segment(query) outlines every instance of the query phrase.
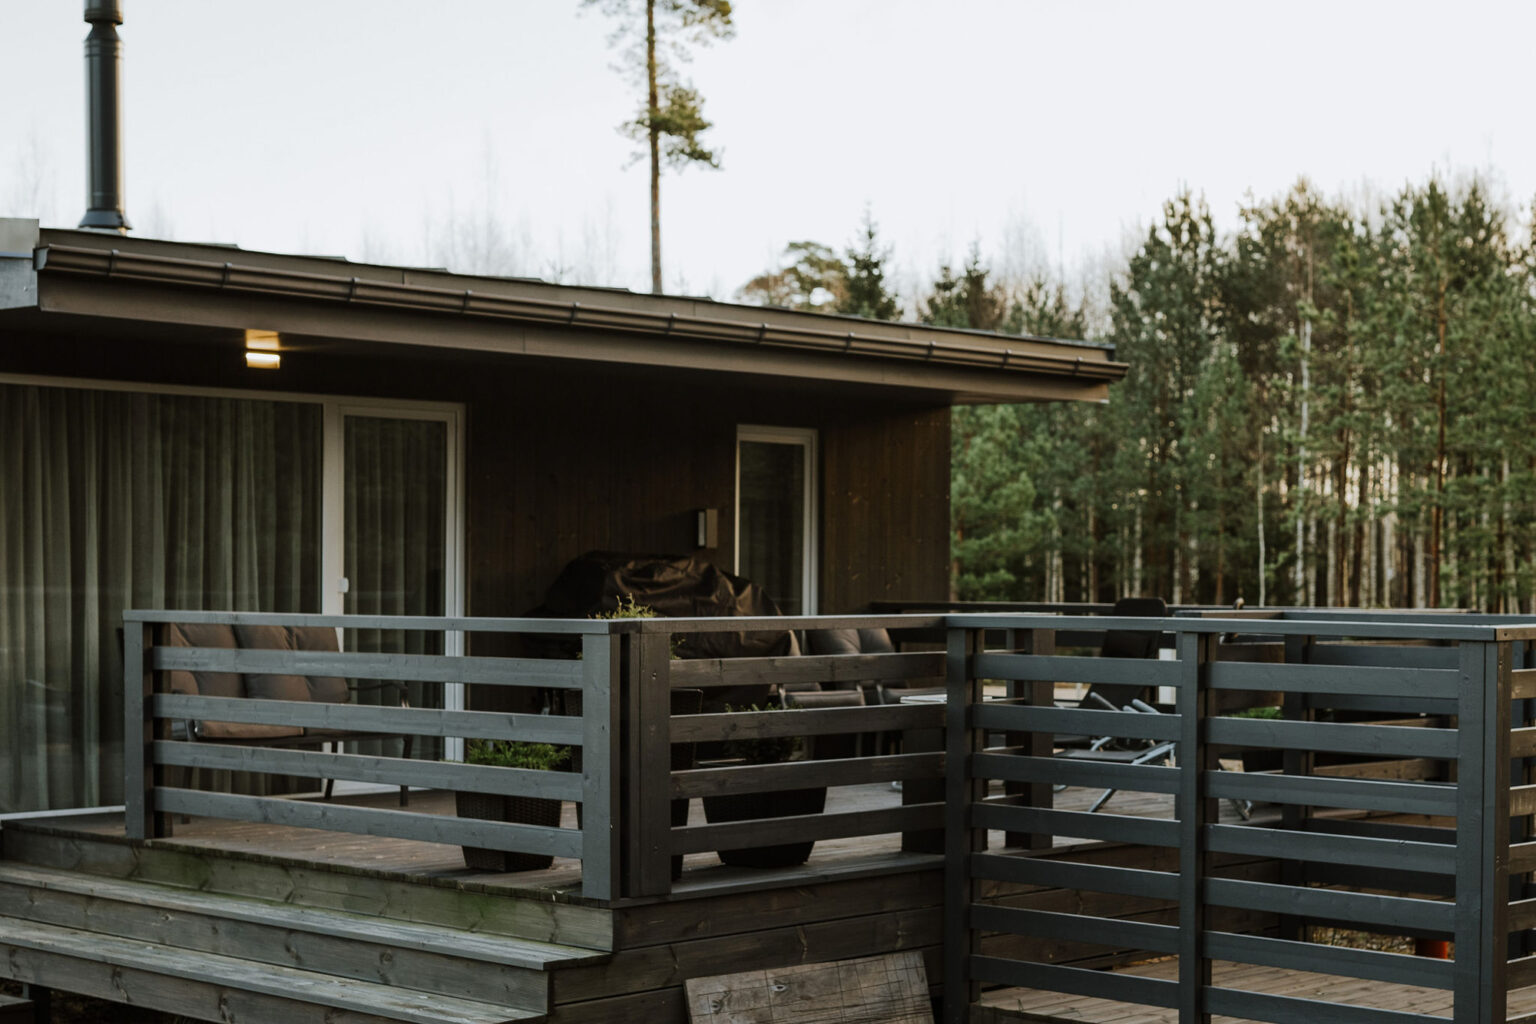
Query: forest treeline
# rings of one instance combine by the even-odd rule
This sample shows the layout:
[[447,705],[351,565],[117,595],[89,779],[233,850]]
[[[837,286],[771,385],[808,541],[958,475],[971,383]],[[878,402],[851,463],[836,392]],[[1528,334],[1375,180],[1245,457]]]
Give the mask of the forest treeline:
[[[959,270],[943,266],[912,313],[934,324],[1111,343],[1130,370],[1107,403],[964,407],[954,410],[952,438],[952,592],[965,600],[1107,601],[1129,594],[1159,595],[1175,603],[1445,607],[1536,613],[1536,237],[1476,181],[1455,187],[1433,178],[1368,207],[1326,198],[1306,184],[1243,210],[1237,231],[1220,236],[1204,201],[1188,193],[1174,197],[1108,286],[1107,309],[1092,310],[1044,276],[1009,287],[996,283],[978,252]],[[899,317],[873,223],[867,219],[859,243],[842,253],[809,242],[792,245],[788,265],[749,282],[742,297],[777,304]]]

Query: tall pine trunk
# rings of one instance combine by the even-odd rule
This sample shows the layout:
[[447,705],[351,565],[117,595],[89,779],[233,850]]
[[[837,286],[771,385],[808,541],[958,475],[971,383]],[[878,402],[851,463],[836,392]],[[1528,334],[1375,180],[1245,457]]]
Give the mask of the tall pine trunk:
[[1258,457],[1256,461],[1256,507],[1258,562],[1258,600],[1261,607],[1267,606],[1267,579],[1266,564],[1267,560],[1264,509],[1265,479],[1264,466],[1264,432],[1262,425],[1258,433]]
[[1303,319],[1301,327],[1301,397],[1298,450],[1297,495],[1295,500],[1296,524],[1295,603],[1299,605],[1311,604],[1308,596],[1310,589],[1306,566],[1307,546],[1306,516],[1307,494],[1309,486],[1307,448],[1310,414],[1310,371],[1311,325],[1310,319]]
[[649,125],[648,138],[650,165],[650,208],[652,292],[658,294],[663,292],[659,206],[660,158],[659,142],[660,130],[658,123],[659,111],[658,71],[656,49],[655,0],[646,0],[646,45],[648,121]]
[[1448,369],[1445,358],[1447,321],[1446,306],[1447,281],[1442,274],[1437,287],[1436,332],[1437,375],[1436,402],[1437,431],[1436,452],[1433,467],[1434,499],[1431,509],[1431,535],[1430,539],[1427,592],[1430,605],[1437,608],[1441,605],[1440,586],[1441,561],[1444,526],[1444,496],[1447,454],[1447,409],[1446,380]]

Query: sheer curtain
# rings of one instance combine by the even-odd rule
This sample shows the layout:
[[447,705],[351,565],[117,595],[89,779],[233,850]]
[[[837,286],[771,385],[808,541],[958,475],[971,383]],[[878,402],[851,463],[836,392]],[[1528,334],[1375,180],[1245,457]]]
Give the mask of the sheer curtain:
[[[350,583],[344,607],[348,614],[441,616],[445,613],[447,428],[443,421],[376,417],[352,415],[345,420],[345,572]],[[356,630],[348,638],[350,650],[439,655],[443,650],[441,632]],[[410,683],[406,694],[413,707],[442,707],[441,684]],[[392,699],[399,693],[391,687],[359,690],[359,703]],[[440,757],[440,741],[418,738],[414,756]]]
[[0,813],[121,802],[121,611],[127,607],[283,611],[319,611],[321,409],[306,403],[147,394],[0,383]]
[[804,503],[805,499],[806,449],[801,444],[742,440],[738,444],[739,476],[739,557],[737,571],[742,576],[763,586],[785,615],[803,614],[805,529]]

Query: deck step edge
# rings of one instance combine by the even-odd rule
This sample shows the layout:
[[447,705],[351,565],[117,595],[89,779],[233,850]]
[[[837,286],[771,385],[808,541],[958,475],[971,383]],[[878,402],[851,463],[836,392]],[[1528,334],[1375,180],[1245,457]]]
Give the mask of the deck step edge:
[[183,911],[253,923],[293,929],[340,939],[355,938],[381,944],[408,940],[422,950],[513,967],[543,970],[603,961],[612,954],[587,948],[504,935],[460,930],[443,926],[292,904],[243,895],[204,892],[142,880],[120,880],[89,874],[0,861],[0,883]]
[[0,949],[11,947],[144,972],[196,984],[230,988],[293,1001],[414,1024],[506,1024],[542,1020],[545,1013],[460,998],[437,995],[215,954],[192,951],[0,916]]

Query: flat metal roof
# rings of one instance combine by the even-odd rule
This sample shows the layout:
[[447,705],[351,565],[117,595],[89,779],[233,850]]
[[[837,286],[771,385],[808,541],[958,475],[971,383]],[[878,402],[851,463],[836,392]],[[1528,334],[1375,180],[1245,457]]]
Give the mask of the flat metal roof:
[[301,335],[521,355],[861,383],[925,392],[959,402],[1106,399],[1108,384],[1124,376],[1126,364],[1114,361],[1112,347],[1092,343],[961,330],[611,289],[552,284],[532,279],[464,276],[443,270],[359,264],[336,258],[271,254],[218,245],[159,241],[91,231],[41,229],[32,252],[37,312],[231,329],[258,328]]

